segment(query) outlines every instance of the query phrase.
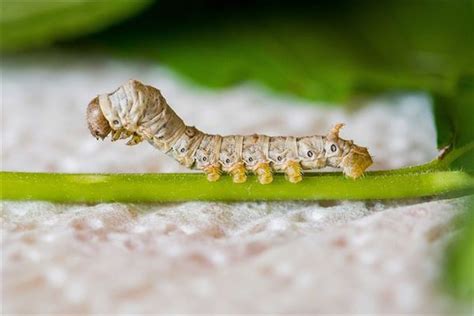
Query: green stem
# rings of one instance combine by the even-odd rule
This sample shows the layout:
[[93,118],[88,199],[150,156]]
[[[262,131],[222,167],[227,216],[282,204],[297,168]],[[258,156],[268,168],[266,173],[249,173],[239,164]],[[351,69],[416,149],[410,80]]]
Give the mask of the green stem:
[[437,171],[428,173],[413,173],[388,175],[368,173],[365,177],[355,180],[344,178],[340,174],[328,173],[306,175],[303,181],[297,184],[291,184],[280,175],[276,175],[274,182],[268,185],[260,185],[252,175],[245,184],[234,184],[229,177],[224,177],[219,181],[214,183],[208,182],[202,174],[109,174],[105,175],[83,174],[14,173],[1,172],[2,192],[2,200],[45,200],[59,202],[161,202],[195,200],[213,200],[232,201],[255,200],[306,200],[329,199],[389,199],[410,198],[462,192],[474,190],[474,178],[463,172],[457,171]]
[[1,187],[1,200],[43,200],[59,202],[161,202],[195,200],[222,201],[267,200],[303,200],[336,199],[361,200],[372,199],[393,199],[410,198],[450,194],[461,194],[474,192],[474,177],[465,172],[447,170],[450,164],[456,159],[474,148],[472,144],[462,148],[454,149],[442,158],[423,165],[394,170],[367,172],[365,176],[356,180],[346,178],[340,173],[306,173],[303,181],[297,184],[290,183],[280,174],[275,175],[274,182],[268,185],[260,185],[254,176],[249,176],[248,182],[241,184],[233,184],[229,176],[224,176],[216,183],[208,182],[203,174],[196,173],[178,174],[68,174],[5,172],[0,173]]
[[453,149],[448,149],[442,156],[431,161],[425,164],[407,167],[393,170],[383,171],[384,173],[395,174],[415,173],[420,172],[427,172],[434,171],[445,170],[449,169],[450,165],[455,161],[464,155],[474,150],[474,142],[466,145],[462,147]]

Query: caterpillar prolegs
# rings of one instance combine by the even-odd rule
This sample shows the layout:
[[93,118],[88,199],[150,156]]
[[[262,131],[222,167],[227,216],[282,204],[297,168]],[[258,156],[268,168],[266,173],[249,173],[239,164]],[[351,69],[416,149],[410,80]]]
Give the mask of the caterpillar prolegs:
[[235,183],[246,182],[248,171],[256,174],[260,183],[265,184],[271,183],[273,179],[273,172],[284,172],[290,182],[296,183],[302,180],[302,170],[313,170],[328,166],[341,168],[347,177],[358,178],[373,163],[367,148],[355,145],[352,140],[346,140],[339,137],[339,131],[345,125],[337,124],[324,136],[317,135],[300,137],[282,136],[250,135],[246,136],[236,135],[223,136],[206,134],[192,126],[187,126],[168,104],[158,89],[143,84],[135,80],[130,80],[112,93],[99,95],[90,102],[87,109],[88,126],[93,136],[102,139],[111,134],[112,141],[129,138],[127,145],[133,145],[145,140],[155,147],[171,156],[184,166],[205,171],[208,181],[218,181],[222,172],[230,173]]

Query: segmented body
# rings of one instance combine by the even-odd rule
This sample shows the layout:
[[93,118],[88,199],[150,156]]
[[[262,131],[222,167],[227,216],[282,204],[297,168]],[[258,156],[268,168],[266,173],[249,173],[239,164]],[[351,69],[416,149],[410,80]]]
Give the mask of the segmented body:
[[[234,182],[238,183],[246,181],[247,172],[254,172],[262,184],[271,183],[273,171],[285,172],[291,182],[299,182],[302,178],[302,170],[312,170],[329,166],[342,168],[346,175],[355,178],[359,177],[372,162],[371,158],[366,148],[355,145],[352,141],[339,138],[339,131],[343,125],[338,123],[326,136],[315,135],[302,137],[282,136],[250,135],[246,136],[236,135],[223,136],[206,134],[192,126],[187,126],[183,121],[170,107],[158,89],[143,84],[135,80],[130,80],[112,93],[100,95],[89,104],[88,114],[89,128],[94,136],[104,138],[110,131],[113,140],[131,137],[127,145],[133,145],[145,140],[158,149],[168,154],[184,166],[204,171],[210,181],[218,180],[222,170],[232,175]],[[97,125],[104,116],[111,129],[101,129]]]

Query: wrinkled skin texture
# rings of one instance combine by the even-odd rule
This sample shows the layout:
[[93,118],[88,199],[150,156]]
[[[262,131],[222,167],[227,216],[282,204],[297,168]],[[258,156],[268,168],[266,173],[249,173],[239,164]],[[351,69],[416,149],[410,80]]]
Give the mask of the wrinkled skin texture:
[[231,175],[234,183],[241,183],[247,181],[247,172],[255,173],[260,184],[272,183],[274,171],[284,172],[288,180],[294,184],[303,180],[303,170],[313,170],[328,166],[340,168],[346,176],[355,179],[362,176],[364,172],[373,162],[367,148],[355,145],[352,140],[346,140],[339,137],[339,132],[344,125],[337,123],[325,137],[317,135],[301,137],[283,136],[271,137],[263,135],[242,136],[238,135],[225,136],[205,134],[196,128],[185,124],[168,105],[159,90],[135,80],[131,80],[112,93],[98,96],[91,101],[87,108],[87,119],[90,132],[94,137],[103,139],[110,134],[113,141],[130,137],[127,145],[133,145],[145,140],[158,149],[165,152],[186,167],[198,169],[206,172],[208,181],[217,181],[223,171]]
[[310,170],[322,168],[326,166],[326,160],[324,148],[324,137],[320,136],[308,136],[299,138],[298,143],[298,156],[300,159],[300,163],[303,169]]
[[200,170],[203,170],[207,175],[207,180],[213,182],[219,180],[221,174],[221,170],[219,160],[219,155],[214,150],[218,144],[222,141],[222,137],[215,135],[205,135],[198,147],[194,156],[195,160],[195,167]]

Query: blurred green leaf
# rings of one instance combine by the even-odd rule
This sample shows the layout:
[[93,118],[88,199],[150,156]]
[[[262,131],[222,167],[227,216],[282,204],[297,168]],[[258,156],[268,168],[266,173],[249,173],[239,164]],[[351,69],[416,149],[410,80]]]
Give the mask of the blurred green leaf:
[[[443,95],[435,94],[434,101],[436,127],[437,125],[438,145],[439,148],[449,148],[449,150],[457,149],[474,145],[474,75],[461,78],[454,93],[450,95]],[[474,173],[474,150],[470,150],[465,152],[462,156],[451,164],[451,168],[460,169]]]
[[107,47],[111,47],[126,56],[145,56],[161,62],[201,84],[211,87],[223,87],[247,80],[256,80],[277,91],[314,99],[344,101],[355,93],[402,89],[421,89],[446,94],[453,94],[460,77],[474,73],[473,8],[471,0],[448,1],[369,1],[266,2],[262,1],[245,6],[202,1],[187,5],[184,11],[181,3],[162,1],[134,21],[114,28],[95,37],[95,41]]
[[459,234],[449,247],[447,253],[447,258],[445,264],[445,283],[452,294],[456,297],[473,303],[474,297],[474,197],[471,197],[470,203],[467,211],[462,218],[461,226],[461,230]]
[[60,39],[69,38],[99,30],[117,21],[134,14],[149,4],[150,0],[118,0],[112,1],[76,0],[72,1],[36,0],[19,1],[13,0],[2,0],[1,5],[0,17],[1,43],[1,50],[5,52],[34,47],[45,46]]

